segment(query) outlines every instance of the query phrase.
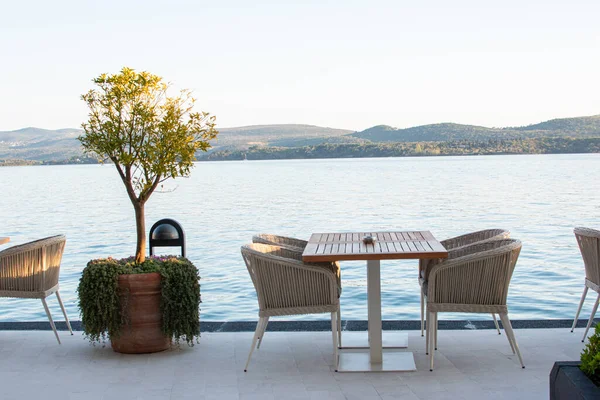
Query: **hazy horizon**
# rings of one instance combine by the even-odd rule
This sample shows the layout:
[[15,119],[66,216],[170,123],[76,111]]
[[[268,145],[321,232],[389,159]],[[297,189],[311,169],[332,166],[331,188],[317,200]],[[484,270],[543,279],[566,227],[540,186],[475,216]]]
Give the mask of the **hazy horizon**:
[[0,132],[30,127],[49,129],[79,128],[88,113],[79,96],[92,87],[91,79],[104,72],[115,73],[125,66],[158,74],[179,88],[190,88],[198,100],[198,109],[216,115],[218,128],[279,124],[303,124],[360,131],[378,124],[400,128],[445,122],[492,127],[524,126],[556,118],[566,118],[599,114],[600,104],[596,94],[600,89],[600,30],[595,17],[600,14],[600,2],[576,0],[568,3],[556,1],[507,1],[500,4],[486,4],[475,1],[442,2],[350,1],[259,2],[225,1],[219,3],[175,1],[165,4],[155,0],[94,3],[58,0],[51,2],[8,3],[3,10],[0,38],[5,61],[1,63]]

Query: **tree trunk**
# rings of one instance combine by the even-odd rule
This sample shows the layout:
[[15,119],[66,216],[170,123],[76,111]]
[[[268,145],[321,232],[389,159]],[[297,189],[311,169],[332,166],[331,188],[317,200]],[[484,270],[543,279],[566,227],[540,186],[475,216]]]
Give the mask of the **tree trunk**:
[[144,203],[138,203],[134,204],[136,223],[137,238],[136,253],[136,262],[140,263],[145,261],[145,257],[146,247],[145,220]]

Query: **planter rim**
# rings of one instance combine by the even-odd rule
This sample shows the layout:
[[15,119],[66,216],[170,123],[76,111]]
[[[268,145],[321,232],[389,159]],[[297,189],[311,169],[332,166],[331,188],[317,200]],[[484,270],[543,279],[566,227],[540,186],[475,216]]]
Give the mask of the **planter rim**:
[[126,274],[119,274],[118,277],[126,277],[144,275],[159,275],[160,277],[160,273],[158,272],[142,272],[144,273]]

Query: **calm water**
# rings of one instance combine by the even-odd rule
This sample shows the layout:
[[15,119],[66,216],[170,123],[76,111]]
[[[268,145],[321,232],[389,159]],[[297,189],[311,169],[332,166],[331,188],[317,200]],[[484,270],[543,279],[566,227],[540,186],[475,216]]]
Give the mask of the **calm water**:
[[[162,193],[155,193],[147,205],[147,227],[160,218],[171,217],[182,223],[187,234],[188,256],[199,268],[202,276],[202,320],[255,320],[257,316],[256,296],[239,250],[255,233],[266,232],[306,238],[313,232],[389,230],[429,230],[439,239],[485,228],[505,228],[524,243],[509,292],[509,309],[513,318],[573,318],[583,287],[583,266],[572,231],[574,226],[600,227],[600,181],[594,175],[600,168],[600,155],[536,155],[523,156],[446,157],[222,162],[196,164],[191,177],[165,183]],[[0,236],[11,236],[12,245],[63,232],[68,237],[61,272],[61,293],[72,319],[79,319],[76,290],[81,271],[89,259],[109,256],[126,257],[135,251],[135,227],[133,209],[113,166],[0,167]],[[382,265],[382,303],[384,319],[419,319],[419,297],[416,261],[384,261]],[[342,311],[343,319],[367,319],[365,265],[360,262],[342,263],[343,284]],[[43,308],[38,300],[0,299],[0,321],[46,320]],[[60,312],[55,299],[48,301],[57,319]],[[589,314],[595,296],[590,295],[583,319]],[[324,314],[296,318],[323,319]],[[459,314],[443,318],[465,318]]]

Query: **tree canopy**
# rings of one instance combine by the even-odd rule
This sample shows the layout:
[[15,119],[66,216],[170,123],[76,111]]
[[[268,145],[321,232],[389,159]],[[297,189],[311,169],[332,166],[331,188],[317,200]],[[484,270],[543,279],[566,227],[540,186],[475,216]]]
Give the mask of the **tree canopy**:
[[209,141],[217,136],[218,132],[215,128],[215,117],[206,112],[194,112],[195,100],[189,90],[183,90],[174,96],[169,96],[170,85],[159,76],[125,67],[117,74],[103,74],[92,80],[97,87],[81,96],[89,108],[88,121],[81,125],[85,133],[79,139],[86,153],[94,154],[101,160],[112,160],[123,182],[136,213],[137,242],[136,259],[141,263],[145,258],[145,234],[144,205],[160,183],[170,178],[190,175],[196,152],[207,150],[211,147]]

